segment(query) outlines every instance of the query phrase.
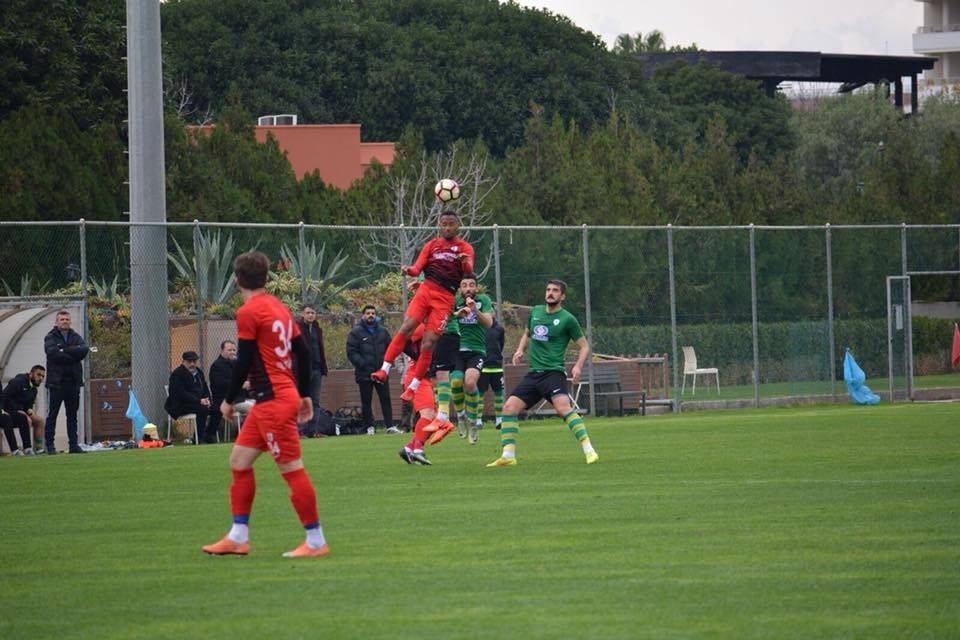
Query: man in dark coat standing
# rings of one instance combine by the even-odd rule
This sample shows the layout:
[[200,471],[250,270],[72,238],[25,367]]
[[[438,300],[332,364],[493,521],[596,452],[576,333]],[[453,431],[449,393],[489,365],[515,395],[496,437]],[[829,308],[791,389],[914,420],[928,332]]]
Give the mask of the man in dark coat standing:
[[197,442],[204,441],[205,429],[210,408],[210,391],[202,370],[198,366],[199,355],[193,351],[188,351],[182,354],[182,363],[170,373],[168,393],[165,409],[170,416],[175,419],[185,415],[196,414]]
[[384,420],[388,433],[400,433],[393,425],[392,411],[389,386],[385,384],[376,384],[370,379],[370,374],[380,369],[384,355],[391,339],[389,331],[380,324],[375,307],[367,304],[363,310],[361,319],[348,335],[347,342],[347,356],[355,368],[355,378],[360,391],[363,421],[369,435],[374,435],[372,407],[372,394],[375,389],[379,398]]
[[310,383],[310,395],[313,405],[313,417],[310,422],[299,426],[302,435],[315,435],[321,410],[320,400],[322,383],[322,378],[328,375],[328,371],[323,341],[323,333],[318,321],[316,309],[311,305],[305,304],[302,309],[300,318],[297,322],[311,353],[311,362],[307,365],[311,368]]
[[44,347],[47,359],[47,372],[46,383],[49,409],[45,424],[45,445],[47,454],[56,454],[55,442],[56,424],[61,405],[65,407],[69,448],[69,453],[85,453],[78,443],[78,413],[80,397],[80,389],[83,385],[83,374],[82,361],[89,354],[89,349],[82,337],[71,328],[71,316],[68,311],[62,310],[57,313],[54,328],[44,337]]

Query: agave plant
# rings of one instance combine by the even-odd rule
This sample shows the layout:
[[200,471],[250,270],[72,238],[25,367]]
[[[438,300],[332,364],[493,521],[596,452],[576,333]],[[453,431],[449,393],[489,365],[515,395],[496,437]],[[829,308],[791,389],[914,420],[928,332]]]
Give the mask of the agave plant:
[[216,233],[206,234],[201,231],[198,235],[197,250],[193,258],[188,258],[183,249],[175,238],[172,239],[177,253],[168,253],[168,258],[180,276],[198,284],[198,294],[203,301],[218,305],[226,303],[235,292],[232,263],[234,256],[234,240],[232,234],[227,234],[224,240],[219,229]]
[[19,292],[15,290],[4,280],[0,280],[4,288],[6,296],[11,297],[27,297],[46,293],[50,285],[50,279],[45,282],[35,281],[31,274],[24,274],[21,279]]
[[301,302],[320,308],[325,308],[327,304],[344,290],[359,280],[358,277],[351,278],[338,285],[334,283],[341,269],[346,263],[349,256],[344,256],[341,250],[324,267],[325,253],[325,244],[321,244],[319,248],[312,242],[304,247],[303,255],[284,244],[281,248],[281,257],[283,262],[288,265],[288,271],[305,284],[305,299]]
[[108,283],[105,278],[98,280],[94,278],[90,279],[90,284],[96,297],[108,301],[115,301],[122,298],[124,292],[120,288],[118,282],[118,275],[115,275],[112,281]]

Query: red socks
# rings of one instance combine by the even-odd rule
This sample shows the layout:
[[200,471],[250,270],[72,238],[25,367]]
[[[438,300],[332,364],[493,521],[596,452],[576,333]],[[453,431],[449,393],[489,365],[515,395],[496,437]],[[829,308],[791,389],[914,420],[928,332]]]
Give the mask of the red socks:
[[402,331],[397,331],[392,338],[387,348],[383,359],[384,361],[392,364],[397,357],[402,353],[407,341],[407,337]]
[[432,355],[433,349],[425,349],[421,347],[420,353],[416,361],[413,375],[416,379],[423,380],[428,372],[432,359]]
[[300,469],[282,474],[291,491],[290,498],[302,525],[306,527],[317,524],[319,520],[316,495],[315,489],[305,469]]
[[256,490],[255,478],[253,469],[232,470],[233,481],[230,487],[231,510],[236,522],[236,517],[249,518]]
[[423,430],[425,426],[429,424],[432,421],[421,416],[415,424],[414,434],[410,442],[406,446],[412,450],[422,450],[427,437],[427,435]]

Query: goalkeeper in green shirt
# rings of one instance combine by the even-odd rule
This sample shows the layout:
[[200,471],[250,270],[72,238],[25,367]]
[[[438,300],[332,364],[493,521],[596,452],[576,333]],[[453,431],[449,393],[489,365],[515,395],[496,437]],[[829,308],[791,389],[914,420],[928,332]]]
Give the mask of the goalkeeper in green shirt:
[[588,465],[600,459],[591,443],[582,417],[574,410],[567,385],[564,357],[567,345],[573,340],[579,348],[578,358],[571,371],[571,381],[577,384],[589,353],[589,345],[576,318],[562,307],[566,292],[566,284],[560,280],[549,280],[546,286],[545,305],[537,305],[531,310],[527,328],[512,359],[514,366],[522,360],[529,344],[529,372],[514,389],[504,405],[501,427],[502,456],[486,466],[491,467],[512,466],[517,464],[516,447],[519,430],[518,414],[542,399],[549,401],[581,446]]

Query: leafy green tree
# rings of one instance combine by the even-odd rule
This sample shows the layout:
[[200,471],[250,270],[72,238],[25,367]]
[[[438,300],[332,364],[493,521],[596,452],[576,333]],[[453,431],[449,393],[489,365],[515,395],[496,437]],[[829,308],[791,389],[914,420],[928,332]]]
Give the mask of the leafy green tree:
[[162,5],[164,49],[170,76],[186,80],[197,103],[222,111],[228,86],[235,83],[245,109],[256,114],[294,112],[308,122],[363,122],[366,139],[396,140],[408,124],[421,131],[430,151],[446,147],[458,139],[483,139],[496,155],[521,142],[530,100],[542,104],[548,113],[573,118],[587,126],[602,124],[609,112],[612,94],[625,104],[635,99],[640,80],[639,62],[613,57],[596,35],[583,31],[561,16],[494,0],[372,0],[361,3],[335,3],[318,0],[173,0]]
[[82,130],[101,123],[119,124],[125,117],[126,109],[125,83],[125,6],[121,0],[49,0],[39,4],[28,0],[7,0],[0,15],[0,118],[25,107],[64,109]]

